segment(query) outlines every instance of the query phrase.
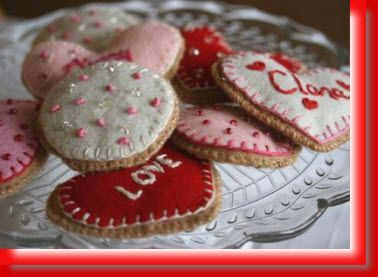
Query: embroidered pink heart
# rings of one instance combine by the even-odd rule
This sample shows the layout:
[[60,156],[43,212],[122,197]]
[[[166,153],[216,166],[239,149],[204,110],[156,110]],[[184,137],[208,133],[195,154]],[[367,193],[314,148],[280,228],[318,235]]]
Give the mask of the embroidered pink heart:
[[311,100],[307,98],[303,98],[302,101],[303,104],[306,109],[311,110],[318,108],[318,102],[314,100]]
[[[239,94],[243,95],[243,102],[255,105],[264,110],[273,114],[284,122],[293,126],[319,146],[345,135],[349,131],[350,109],[349,75],[337,70],[329,68],[318,68],[299,73],[292,72],[288,66],[277,60],[270,54],[266,54],[251,52],[243,52],[228,56],[219,63],[219,72],[227,79],[225,83],[230,82]],[[261,64],[265,64],[265,71],[251,70],[249,68],[258,69],[262,68]]]
[[25,85],[32,94],[38,98],[44,98],[45,94],[59,81],[65,76],[75,70],[95,63],[101,61],[119,60],[124,61],[133,62],[141,66],[152,70],[159,74],[171,77],[175,70],[171,70],[176,64],[183,42],[179,31],[172,27],[163,23],[157,22],[147,22],[132,26],[118,35],[103,53],[98,54],[87,49],[77,44],[63,41],[49,41],[38,44],[28,53],[23,64],[22,73],[22,78]]

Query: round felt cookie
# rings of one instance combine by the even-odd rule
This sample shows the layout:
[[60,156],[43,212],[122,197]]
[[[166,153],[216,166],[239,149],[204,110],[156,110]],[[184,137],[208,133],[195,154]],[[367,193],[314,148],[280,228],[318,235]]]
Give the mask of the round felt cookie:
[[22,70],[22,79],[24,84],[32,95],[39,99],[43,99],[48,91],[59,81],[65,76],[74,70],[79,69],[85,66],[87,61],[98,58],[96,54],[77,44],[63,41],[47,41],[36,45],[27,55],[23,63]]
[[62,40],[72,42],[83,46],[95,52],[101,52],[105,50],[113,39],[121,32],[138,22],[137,18],[118,9],[112,8],[104,8],[89,9],[83,8],[63,16],[50,23],[48,26],[41,30],[33,42],[33,46],[34,46],[41,42],[51,40]]
[[201,158],[222,162],[246,165],[251,165],[257,167],[268,167],[273,168],[286,166],[294,162],[301,148],[290,141],[275,133],[263,126],[256,120],[247,115],[240,107],[228,105],[215,105],[217,106],[189,107],[182,110],[180,116],[176,130],[172,139],[174,143],[183,149]]
[[37,102],[29,101],[13,100],[9,99],[0,101],[0,130],[1,134],[0,147],[0,198],[9,194],[17,191],[40,169],[47,157],[46,153],[40,145],[37,139],[33,127],[34,122],[36,119],[38,106]]
[[108,50],[111,53],[126,49],[130,52],[132,62],[149,69],[169,79],[175,75],[184,52],[185,44],[180,32],[175,28],[162,22],[154,21],[148,21],[130,27],[115,38]]
[[113,61],[111,62],[99,63],[74,72],[57,84],[47,95],[42,105],[38,122],[41,139],[50,151],[61,157],[71,168],[80,171],[102,171],[131,166],[143,163],[158,151],[174,130],[178,113],[178,107],[175,93],[168,81],[155,73],[131,63]]
[[108,172],[87,173],[73,178],[57,187],[48,200],[47,209],[47,215],[54,223],[70,231],[87,235],[116,238],[141,237],[154,234],[164,234],[186,230],[190,230],[201,224],[205,224],[214,219],[220,207],[220,179],[212,164],[185,153],[175,147],[171,143],[167,143],[163,148],[144,165]]
[[294,74],[267,54],[263,54],[251,52],[243,52],[226,57],[213,66],[212,71],[215,80],[233,100],[240,104],[246,111],[269,126],[292,139],[296,143],[304,145],[316,151],[322,152],[329,151],[337,147],[349,139],[350,111],[350,96],[349,75],[331,68],[317,68]]
[[180,99],[187,103],[198,104],[221,102],[226,102],[230,100],[215,83],[211,74],[211,66],[219,58],[234,52],[231,47],[226,41],[224,37],[211,26],[186,26],[181,29],[181,33],[185,40],[185,52],[180,64],[179,69],[174,82],[175,87]]

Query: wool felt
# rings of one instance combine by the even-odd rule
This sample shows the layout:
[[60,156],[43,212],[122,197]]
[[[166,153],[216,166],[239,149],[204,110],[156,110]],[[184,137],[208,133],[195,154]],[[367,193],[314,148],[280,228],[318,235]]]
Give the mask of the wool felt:
[[[164,221],[176,218],[180,219],[186,216],[196,214],[208,207],[215,200],[215,191],[211,163],[200,160],[177,149],[171,143],[167,143],[153,158],[144,165],[110,172],[87,173],[73,178],[58,187],[58,200],[65,216],[69,217],[75,222],[84,226],[112,229],[146,223],[153,223],[157,221]],[[148,172],[154,176],[154,181],[146,185],[142,185],[133,179],[133,173]],[[139,177],[143,179],[150,178],[147,174],[140,173]],[[135,197],[127,197],[128,193]]]
[[26,169],[30,167],[39,151],[42,151],[33,128],[33,125],[37,116],[38,103],[33,101],[7,99],[9,100],[0,100],[0,129],[1,133],[0,148],[0,186],[5,183],[9,182],[13,179],[22,175]]
[[[349,129],[350,108],[349,75],[334,69],[326,68],[319,68],[306,71],[300,74],[291,73],[284,67],[266,54],[250,52],[244,52],[227,57],[213,68],[219,68],[220,74],[224,76],[227,82],[236,90],[231,92],[240,93],[252,104],[264,110],[273,114],[285,122],[289,123],[318,144],[325,144],[345,136]],[[225,89],[228,94],[231,90]],[[270,125],[268,121],[263,122]],[[217,69],[212,72],[217,73]],[[222,87],[222,82],[218,82]]]
[[259,122],[245,113],[240,107],[228,105],[217,105],[213,106],[189,107],[181,110],[180,118],[177,125],[176,134],[187,140],[199,145],[210,146],[215,148],[230,150],[238,150],[246,152],[270,156],[288,156],[292,155],[296,147],[291,141],[276,134],[275,132],[259,123]]
[[[93,161],[110,161],[127,158],[144,151],[155,142],[168,126],[175,123],[174,115],[176,103],[174,90],[164,78],[148,70],[130,63],[116,62],[105,62],[94,65],[73,73],[62,81],[49,92],[42,105],[39,120],[39,125],[46,141],[58,153],[65,158],[74,160]],[[135,73],[141,73],[141,78],[135,78]]]
[[170,76],[175,73],[178,63],[181,58],[184,44],[181,36],[178,30],[166,24],[158,22],[151,21],[136,25],[118,34],[115,38],[102,52],[98,53],[93,52],[83,46],[72,42],[60,41],[46,41],[36,45],[27,55],[24,61],[22,71],[22,78],[25,85],[32,94],[38,98],[44,98],[46,94],[56,83],[75,70],[81,69],[99,62],[116,60],[136,63],[168,78]]
[[112,40],[121,32],[131,26],[138,23],[140,21],[134,16],[118,9],[102,7],[94,9],[81,8],[60,17],[50,23],[38,33],[33,42],[33,46],[35,46],[41,42],[48,41],[62,40],[78,44],[92,51],[99,52],[103,52],[109,45]]

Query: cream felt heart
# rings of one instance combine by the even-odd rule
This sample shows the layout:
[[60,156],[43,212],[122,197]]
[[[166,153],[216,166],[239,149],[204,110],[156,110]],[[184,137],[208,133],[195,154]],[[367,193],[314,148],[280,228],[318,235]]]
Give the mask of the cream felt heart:
[[38,98],[44,98],[47,92],[59,81],[65,76],[75,70],[102,61],[119,60],[136,63],[141,66],[152,70],[161,75],[170,76],[175,72],[177,61],[180,55],[183,42],[179,31],[172,27],[160,22],[146,22],[134,26],[126,30],[118,35],[105,51],[99,54],[91,51],[78,44],[64,41],[49,41],[38,44],[28,53],[23,64],[22,73],[22,78],[25,85],[32,94]]
[[307,137],[319,144],[324,144],[345,135],[349,131],[350,117],[350,100],[349,75],[331,68],[318,68],[301,73],[292,73],[268,55],[252,52],[243,52],[224,58],[218,66],[218,71],[236,89],[238,94],[242,95],[244,100],[260,108],[264,111],[272,114],[301,131]]

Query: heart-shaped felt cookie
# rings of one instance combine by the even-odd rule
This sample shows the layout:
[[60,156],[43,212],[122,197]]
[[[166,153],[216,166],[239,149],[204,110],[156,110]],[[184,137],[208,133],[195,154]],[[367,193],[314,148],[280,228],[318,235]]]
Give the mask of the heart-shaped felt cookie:
[[256,120],[247,115],[240,107],[225,105],[217,105],[213,107],[209,106],[205,107],[189,107],[182,110],[180,116],[173,140],[178,146],[191,153],[201,158],[224,162],[247,165],[251,165],[257,167],[282,167],[294,162],[301,148],[293,144],[287,139],[276,134],[269,129],[263,126]]
[[136,25],[119,34],[111,44],[100,54],[91,51],[77,44],[63,41],[51,41],[43,42],[37,45],[28,53],[23,64],[22,73],[22,78],[25,85],[32,94],[38,98],[44,98],[47,92],[59,81],[68,74],[77,69],[83,68],[101,61],[121,60],[135,63],[141,66],[152,70],[159,74],[168,78],[176,72],[178,62],[181,57],[182,48],[184,47],[183,41],[178,30],[163,23],[150,21]]
[[141,164],[148,160],[152,155],[158,151],[174,130],[178,114],[178,106],[175,93],[169,82],[161,76],[149,70],[130,63],[113,61],[111,62],[100,62],[72,73],[57,84],[47,95],[42,104],[38,121],[40,137],[52,152],[61,157],[72,168],[79,171],[104,171]]
[[122,238],[127,237],[139,237],[154,234],[163,234],[185,230],[189,230],[201,224],[205,224],[214,218],[220,206],[220,183],[218,175],[210,162],[200,160],[177,149],[172,144],[168,143],[144,165],[110,172],[94,173],[87,173],[74,178],[57,187],[48,200],[47,213],[50,219],[67,230],[88,235]]
[[40,31],[33,42],[34,46],[41,42],[55,40],[62,40],[78,44],[92,51],[99,52],[99,53],[104,51],[108,48],[110,43],[119,33],[138,22],[137,18],[119,9],[102,7],[94,9],[82,8],[58,18]]
[[297,143],[302,144],[316,151],[328,151],[338,146],[349,139],[350,109],[349,75],[331,68],[318,68],[299,73],[292,73],[285,67],[273,59],[269,55],[251,52],[245,52],[229,56],[213,66],[213,76],[217,82],[232,99],[238,103],[248,112],[263,122],[287,136]]
[[46,158],[46,154],[38,142],[36,133],[34,132],[33,125],[36,119],[38,106],[37,102],[29,101],[13,100],[9,99],[0,101],[0,130],[1,134],[0,145],[0,198],[5,195],[17,191],[31,176],[37,172],[44,162]]

